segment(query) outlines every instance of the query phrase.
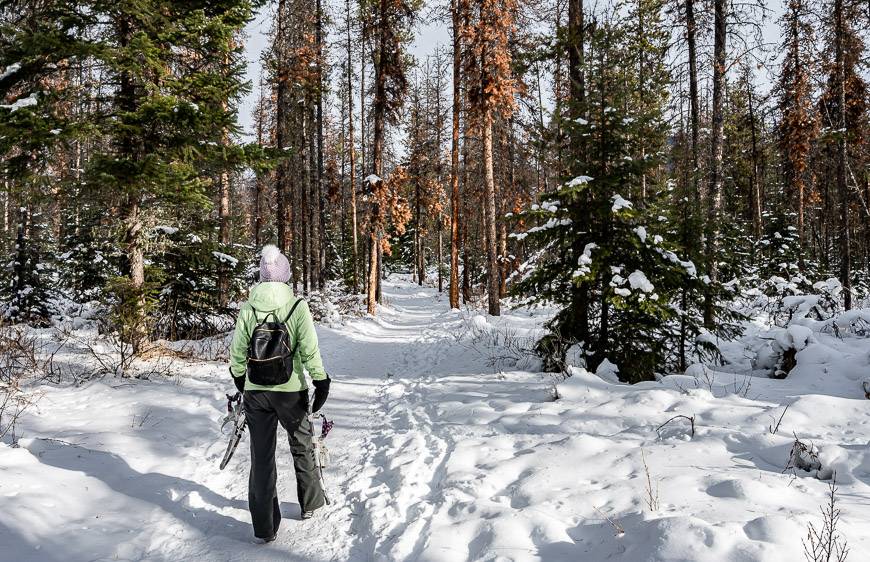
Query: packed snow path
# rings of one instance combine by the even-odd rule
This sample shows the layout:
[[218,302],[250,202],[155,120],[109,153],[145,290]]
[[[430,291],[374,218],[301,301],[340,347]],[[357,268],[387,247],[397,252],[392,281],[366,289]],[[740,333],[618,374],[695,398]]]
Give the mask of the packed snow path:
[[[870,560],[870,404],[844,386],[831,386],[832,396],[818,395],[813,381],[753,379],[753,392],[742,392],[747,379],[723,371],[626,388],[580,372],[560,388],[561,400],[553,401],[554,385],[547,376],[521,370],[502,372],[493,367],[512,357],[511,343],[539,326],[544,316],[513,312],[498,320],[447,310],[446,295],[395,279],[383,287],[387,302],[376,318],[353,319],[335,327],[318,326],[325,365],[335,379],[325,413],[337,422],[327,441],[333,457],[325,479],[333,503],[309,521],[300,521],[289,449],[279,431],[279,493],[285,518],[275,544],[254,545],[247,509],[248,440],[223,472],[217,468],[226,441],[217,428],[231,384],[224,363],[190,363],[176,381],[139,381],[107,378],[81,387],[45,386],[40,406],[23,421],[18,449],[0,444],[0,561],[170,560],[427,561],[501,560],[588,561],[778,561],[803,559],[800,542],[808,521],[821,525],[817,510],[828,488],[819,479],[782,473],[793,431],[823,444],[822,450],[841,471],[842,532],[852,548],[851,561]],[[870,362],[868,341],[854,340],[837,360],[860,372]],[[698,431],[693,439],[678,421],[657,432],[655,427],[676,414],[695,414]],[[777,436],[765,430],[787,403],[791,406]],[[657,506],[647,506],[647,463]],[[735,358],[730,367],[735,373],[749,368]],[[626,531],[616,537],[614,524]]]

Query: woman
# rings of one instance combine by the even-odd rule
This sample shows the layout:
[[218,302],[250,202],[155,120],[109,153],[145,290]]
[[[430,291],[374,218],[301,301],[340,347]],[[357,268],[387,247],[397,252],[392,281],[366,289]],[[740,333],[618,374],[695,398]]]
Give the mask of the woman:
[[[249,479],[249,504],[255,536],[265,542],[274,541],[282,519],[276,490],[277,472],[275,458],[277,426],[279,422],[288,434],[296,475],[298,499],[304,519],[310,518],[325,502],[312,445],[312,427],[309,417],[309,395],[303,368],[312,377],[315,390],[311,411],[316,412],[322,407],[328,395],[330,380],[323,367],[312,317],[306,302],[295,297],[289,284],[290,268],[288,260],[276,246],[268,245],[262,251],[260,266],[260,282],[251,289],[249,299],[240,309],[230,350],[230,372],[239,391],[244,393],[244,407],[251,440],[251,467]],[[270,358],[259,357],[270,352],[284,354],[270,363]],[[271,364],[273,369],[264,375],[265,364]],[[269,338],[280,345],[270,347],[270,341],[262,338]]]

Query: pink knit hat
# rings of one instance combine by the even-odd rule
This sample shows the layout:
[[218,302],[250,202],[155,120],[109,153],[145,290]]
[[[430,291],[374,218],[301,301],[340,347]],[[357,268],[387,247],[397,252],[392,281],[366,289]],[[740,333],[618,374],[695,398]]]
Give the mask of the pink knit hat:
[[290,278],[290,265],[288,260],[275,245],[266,245],[262,251],[260,263],[260,282],[287,282]]

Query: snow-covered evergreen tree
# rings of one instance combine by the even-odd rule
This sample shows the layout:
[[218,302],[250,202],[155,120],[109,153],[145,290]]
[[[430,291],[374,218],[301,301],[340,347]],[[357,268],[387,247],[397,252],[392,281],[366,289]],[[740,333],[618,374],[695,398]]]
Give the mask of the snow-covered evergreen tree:
[[[663,116],[665,94],[660,90],[664,36],[658,27],[658,12],[647,4],[643,7],[648,10],[645,40],[627,21],[606,21],[591,26],[590,43],[594,54],[584,69],[587,89],[584,98],[575,100],[563,127],[573,149],[566,180],[523,215],[526,220],[537,225],[513,237],[537,239],[540,251],[515,290],[536,300],[555,302],[563,307],[549,324],[552,334],[539,341],[539,351],[548,356],[552,366],[559,366],[569,345],[581,345],[587,368],[594,371],[602,364],[616,363],[621,380],[632,382],[648,379],[675,363],[680,344],[681,291],[688,288],[696,299],[702,294],[704,280],[693,263],[678,256],[679,247],[658,226],[657,200],[670,195],[667,183],[663,182],[658,151],[664,146],[667,131]],[[687,336],[700,335],[699,317],[683,316],[689,325]],[[709,346],[693,337],[690,346]]]

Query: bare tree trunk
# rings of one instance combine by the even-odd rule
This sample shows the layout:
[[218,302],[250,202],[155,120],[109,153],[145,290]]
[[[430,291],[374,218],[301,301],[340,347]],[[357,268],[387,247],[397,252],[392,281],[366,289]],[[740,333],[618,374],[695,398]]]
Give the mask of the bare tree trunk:
[[838,111],[838,126],[836,173],[837,188],[840,198],[841,231],[840,242],[841,261],[840,266],[840,280],[843,286],[844,308],[849,311],[852,306],[852,287],[851,278],[852,262],[848,188],[846,177],[846,161],[847,157],[846,142],[847,121],[846,123],[845,66],[844,39],[845,29],[843,0],[835,0],[835,49],[837,81]]
[[[714,0],[714,53],[711,147],[711,168],[710,172],[708,218],[706,246],[706,254],[707,274],[711,283],[715,285],[719,278],[718,264],[720,237],[720,217],[722,205],[722,179],[724,116],[723,95],[726,67],[726,11],[725,0]],[[704,317],[704,326],[712,329],[714,322],[714,295],[712,290],[708,289],[705,296]]]
[[[326,207],[324,181],[324,155],[323,148],[324,140],[323,117],[323,69],[319,66],[317,81],[317,104],[316,108],[317,132],[317,195],[319,215],[318,221],[319,225],[318,248],[317,287],[322,291],[325,287],[327,264],[327,246],[329,237],[326,213]],[[316,40],[318,60],[323,61],[323,16],[321,0],[317,0],[316,5],[317,16],[316,33]]]
[[495,197],[495,187],[492,146],[492,117],[491,110],[486,109],[483,116],[482,133],[485,185],[485,200],[484,204],[486,221],[488,269],[488,311],[490,315],[496,316],[500,315],[500,274],[498,265],[496,212]]
[[[287,40],[286,33],[286,0],[279,0],[277,10],[277,27],[275,39],[278,63],[283,66],[278,73],[279,77],[276,87],[276,119],[275,123],[276,147],[279,153],[283,155],[287,144],[287,112],[289,100],[289,96],[287,80],[282,78],[285,74],[283,67],[286,63],[284,55]],[[291,247],[290,231],[292,231],[292,221],[288,221],[287,187],[290,180],[288,172],[288,163],[284,161],[278,165],[275,178],[276,221],[277,244],[281,251],[286,253]],[[291,251],[291,265],[295,262],[294,256]]]
[[10,197],[9,191],[10,185],[8,181],[5,178],[3,183],[4,189],[2,192],[2,201],[3,205],[2,218],[2,228],[4,236],[3,239],[4,245],[9,238],[11,220],[10,219],[10,212],[11,206],[9,201]]
[[585,59],[585,53],[584,48],[585,36],[584,13],[582,0],[568,0],[568,21],[570,38],[568,51],[569,63],[569,77],[571,81],[571,88],[572,98],[581,105],[585,100],[585,75],[584,71]]
[[417,275],[418,285],[423,286],[425,274],[424,269],[424,260],[422,254],[423,250],[422,233],[422,218],[421,197],[420,182],[416,180],[415,185],[416,196],[415,199],[415,216],[414,247],[415,268]]
[[469,187],[469,121],[467,113],[462,123],[463,132],[462,151],[462,191],[466,196],[461,199],[462,204],[460,225],[461,229],[462,261],[463,265],[462,272],[462,291],[463,303],[469,303],[472,297],[471,290],[471,271],[473,267],[470,260],[469,249],[469,235],[468,230],[470,221],[466,218],[472,216],[472,212],[469,206],[469,199],[474,196]]
[[[372,168],[376,178],[375,183],[382,183],[384,130],[386,114],[386,76],[383,66],[384,54],[387,48],[387,38],[386,27],[388,23],[388,9],[387,0],[380,0],[379,17],[379,54],[375,66],[375,87]],[[373,196],[372,207],[371,232],[372,249],[370,255],[370,266],[368,296],[368,314],[376,314],[376,305],[379,301],[380,275],[380,257],[382,230],[380,222],[380,202]],[[377,188],[373,184],[372,189]]]
[[[499,245],[500,277],[499,294],[501,298],[507,297],[507,279],[511,271],[511,262],[508,257],[507,242],[508,236],[505,216],[507,212],[507,199],[504,188],[500,191],[499,203]],[[510,193],[515,193],[515,161],[514,146],[515,142],[514,131],[514,121],[512,116],[507,123],[508,129],[507,133],[508,147],[508,184]]]
[[[228,247],[230,243],[230,212],[229,208],[230,190],[230,181],[228,172],[224,171],[220,173],[219,222],[219,239],[222,249]],[[229,298],[229,279],[226,265],[222,262],[218,262],[218,297],[220,306],[225,307]]]
[[302,150],[303,176],[301,191],[301,205],[299,209],[301,213],[300,232],[302,238],[301,242],[302,274],[302,293],[308,295],[311,285],[311,222],[310,197],[312,181],[312,175],[310,151],[310,143],[306,141],[311,138],[311,123],[308,117],[307,98],[305,104],[299,107],[303,124],[300,146]]
[[459,117],[461,98],[460,94],[461,82],[461,57],[460,8],[459,4],[461,0],[451,0],[451,12],[453,32],[453,85],[451,149],[451,170],[450,174],[451,196],[451,239],[450,262],[449,302],[452,309],[459,309],[459,251],[460,241],[459,234],[460,208],[459,177]]
[[364,175],[368,165],[367,155],[368,129],[368,125],[366,119],[366,61],[368,40],[368,16],[364,10],[361,14],[361,40],[360,75],[360,145],[361,167]]
[[130,278],[131,288],[136,294],[135,310],[131,319],[131,341],[132,351],[134,355],[144,351],[144,347],[148,341],[145,313],[145,297],[144,293],[145,279],[144,265],[145,266],[143,239],[143,226],[140,214],[140,205],[138,197],[134,196],[129,201],[127,207],[125,240],[130,272]]
[[348,127],[349,177],[351,201],[352,229],[352,280],[354,293],[359,293],[359,266],[358,243],[358,222],[356,192],[355,161],[354,129],[353,112],[354,99],[353,92],[352,67],[351,20],[351,1],[347,0],[346,5],[347,29],[347,76],[348,102]]
[[[438,280],[438,289],[439,293],[443,292],[443,217],[439,216],[438,223],[438,244],[437,248],[438,272],[437,278]],[[869,229],[867,233],[870,233]]]
[[687,41],[689,64],[689,88],[691,131],[691,146],[693,170],[692,176],[696,213],[699,217],[703,199],[700,191],[698,174],[700,162],[699,151],[700,120],[699,107],[697,58],[697,44],[696,40],[697,26],[694,10],[695,0],[685,0]]
[[311,178],[309,185],[309,198],[308,211],[306,223],[309,243],[309,283],[308,290],[311,291],[320,285],[320,248],[324,241],[324,233],[322,227],[320,207],[321,203],[319,189],[320,183],[318,175],[318,161],[317,130],[318,124],[316,118],[316,101],[312,98],[308,112],[309,125],[308,146],[308,153],[310,162]]
[[[253,222],[252,226],[254,243],[255,247],[259,248],[261,244],[261,234],[263,221],[262,212],[263,196],[265,191],[266,173],[258,173],[254,183],[253,206]],[[264,101],[262,93],[262,89],[263,85],[261,80],[260,86],[261,90],[260,103],[258,104],[257,125],[257,140],[258,146],[263,147],[264,143],[264,133],[265,111]]]
[[[146,327],[145,272],[143,229],[138,186],[128,185],[130,190],[125,210],[125,240],[129,270],[130,287],[134,293],[133,312],[132,311],[130,342],[133,354],[140,354],[148,340],[148,335]],[[137,101],[134,80],[128,71],[121,71],[116,102],[120,109],[131,114],[137,110]],[[133,137],[130,133],[122,134],[119,144],[119,153],[129,161],[139,161],[141,154],[141,140]],[[133,30],[130,21],[122,18],[117,21],[122,46],[127,47],[132,40]]]
[[750,193],[751,214],[753,227],[753,234],[756,240],[761,239],[762,223],[762,201],[761,203],[762,182],[759,176],[759,171],[758,160],[759,156],[756,129],[757,128],[752,88],[750,86],[749,77],[747,80],[747,95],[751,132],[751,141],[752,145],[751,152]]
[[378,277],[378,251],[379,241],[376,232],[372,231],[370,234],[369,255],[369,267],[367,285],[367,312],[372,315],[376,313]]

